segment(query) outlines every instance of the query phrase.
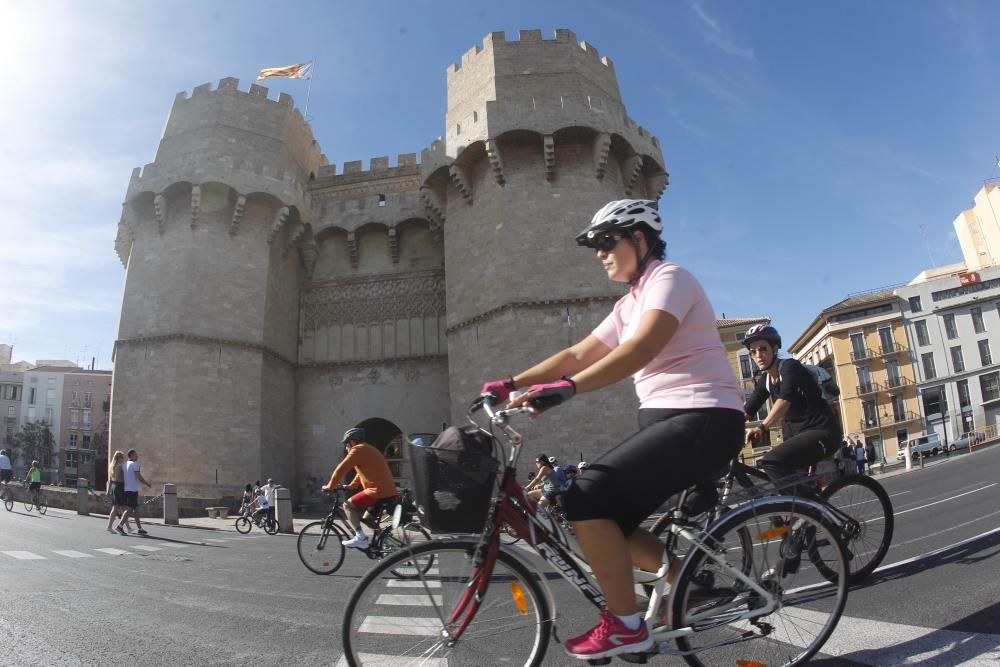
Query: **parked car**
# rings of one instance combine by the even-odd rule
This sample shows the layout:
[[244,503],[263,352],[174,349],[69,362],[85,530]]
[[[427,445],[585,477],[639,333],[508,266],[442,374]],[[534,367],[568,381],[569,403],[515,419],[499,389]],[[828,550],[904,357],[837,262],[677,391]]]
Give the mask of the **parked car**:
[[[907,446],[911,452],[911,458],[919,458],[938,454],[943,448],[940,437],[937,433],[930,434],[919,436],[908,441]],[[901,461],[905,460],[905,454],[903,449],[900,449],[897,454],[897,460]]]
[[977,444],[983,440],[982,434],[974,431],[964,434],[953,441],[949,443],[949,450],[952,451],[963,448],[968,448],[972,445]]

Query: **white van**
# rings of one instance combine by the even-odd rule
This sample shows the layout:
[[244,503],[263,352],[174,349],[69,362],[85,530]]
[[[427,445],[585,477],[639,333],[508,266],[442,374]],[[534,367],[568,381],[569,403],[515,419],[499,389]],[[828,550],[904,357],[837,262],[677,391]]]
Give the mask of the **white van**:
[[[907,446],[910,449],[912,458],[918,458],[937,454],[941,451],[943,451],[940,437],[937,433],[933,433],[916,437],[908,441]],[[897,460],[902,461],[906,458],[904,452],[901,448],[897,454]]]

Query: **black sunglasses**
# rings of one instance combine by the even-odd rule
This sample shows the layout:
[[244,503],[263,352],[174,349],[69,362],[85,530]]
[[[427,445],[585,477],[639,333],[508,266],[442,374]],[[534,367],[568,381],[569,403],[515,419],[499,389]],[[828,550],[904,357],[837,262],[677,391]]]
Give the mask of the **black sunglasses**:
[[601,235],[593,239],[590,245],[597,251],[606,252],[611,252],[616,246],[619,241],[627,237],[625,233],[619,233],[615,232]]

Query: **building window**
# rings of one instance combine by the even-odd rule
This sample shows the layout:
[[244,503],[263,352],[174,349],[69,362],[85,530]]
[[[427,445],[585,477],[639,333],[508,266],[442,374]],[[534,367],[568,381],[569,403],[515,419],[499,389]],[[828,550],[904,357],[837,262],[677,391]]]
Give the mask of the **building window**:
[[883,353],[895,351],[894,341],[892,335],[892,331],[890,327],[882,327],[878,329],[881,349]]
[[32,387],[29,390],[29,396],[28,405],[34,405],[36,401],[36,388]]
[[903,396],[899,394],[894,394],[891,399],[893,411],[894,421],[898,423],[904,420],[905,416],[905,404]]
[[72,392],[70,405],[73,407],[79,407],[79,392],[75,390]]
[[866,427],[874,427],[879,424],[876,404],[874,400],[867,400],[862,403],[864,423]]
[[46,389],[46,406],[55,406],[55,389]]
[[850,338],[852,349],[852,357],[855,359],[865,359],[868,355],[865,343],[864,335],[862,332],[850,333]]
[[971,403],[968,384],[968,380],[959,380],[956,384],[960,407],[964,408],[969,406]]
[[[920,296],[913,296],[908,299],[911,312],[921,312],[922,309]],[[1000,306],[1000,304],[997,305]]]
[[943,387],[927,388],[923,393],[924,414],[928,416],[941,414],[942,415],[947,414],[947,404],[945,392]]
[[982,365],[987,366],[992,364],[992,358],[988,339],[984,339],[977,342]]
[[753,367],[749,356],[745,355],[740,355],[739,359],[740,361],[741,373],[742,379],[749,379],[753,377]]
[[27,422],[34,422],[36,417],[36,408],[33,406],[29,406],[27,409]]
[[974,307],[970,310],[972,318],[975,333],[984,333],[985,329],[981,307]]
[[70,410],[70,428],[77,428],[79,423],[79,410]]
[[82,437],[82,443],[81,448],[90,450],[91,437],[90,435],[84,434]]
[[923,346],[929,345],[930,341],[929,340],[928,331],[926,321],[921,320],[914,323],[915,330],[917,338],[918,345]]
[[73,451],[67,451],[65,461],[66,459],[66,466],[75,468],[77,465],[77,452]]
[[954,372],[959,373],[964,372],[965,369],[963,356],[962,352],[962,348],[959,346],[951,348],[951,354]]
[[1000,371],[982,375],[980,377],[982,397],[983,402],[992,401],[1000,399]]
[[91,429],[91,410],[83,410],[83,429]]
[[946,335],[947,339],[954,339],[958,337],[954,314],[945,314],[943,317]]
[[68,448],[72,449],[76,449],[78,445],[78,434],[72,432],[69,436],[69,443]]
[[53,408],[47,406],[45,414],[45,420],[48,424],[53,425],[54,423],[54,413]]
[[15,417],[15,410],[14,406],[8,406],[8,414],[7,416],[12,418]]
[[[739,341],[743,341],[745,338],[745,334],[744,332],[740,332],[735,334],[735,340],[739,342]],[[998,304],[998,310],[1000,310],[1000,304]]]
[[80,452],[80,460],[81,464],[88,464],[91,462],[92,456],[89,452]]
[[926,381],[927,380],[934,379],[936,376],[935,366],[932,352],[921,354],[922,363]]

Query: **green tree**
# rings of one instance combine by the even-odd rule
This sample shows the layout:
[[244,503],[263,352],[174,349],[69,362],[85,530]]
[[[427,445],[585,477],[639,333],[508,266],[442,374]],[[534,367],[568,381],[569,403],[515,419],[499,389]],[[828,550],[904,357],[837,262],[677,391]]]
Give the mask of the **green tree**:
[[42,465],[46,465],[50,462],[54,445],[54,439],[49,425],[46,421],[27,422],[22,429],[14,436],[15,450],[19,456],[23,456],[25,468],[29,467],[32,460],[38,460]]

